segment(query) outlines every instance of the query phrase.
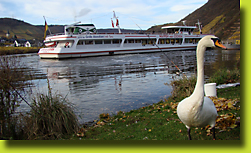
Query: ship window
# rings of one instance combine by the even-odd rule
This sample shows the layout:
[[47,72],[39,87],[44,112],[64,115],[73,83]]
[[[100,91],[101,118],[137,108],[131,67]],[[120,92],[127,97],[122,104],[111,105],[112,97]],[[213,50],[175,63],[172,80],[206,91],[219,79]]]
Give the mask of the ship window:
[[111,44],[111,40],[104,40],[104,44]]
[[95,40],[95,44],[102,44],[102,40]]
[[83,40],[79,40],[77,44],[78,45],[83,45],[84,41]]
[[182,39],[177,39],[175,40],[177,44],[181,44],[182,43]]
[[175,39],[171,39],[171,44],[174,44],[175,41],[173,40]]
[[195,43],[197,44],[198,43],[200,39],[195,39]]
[[135,42],[136,43],[141,43],[141,40],[140,39],[136,39]]
[[147,40],[148,44],[155,44],[155,39],[149,39]]
[[127,42],[130,43],[134,43],[134,40],[132,39],[128,39]]
[[85,40],[85,45],[92,45],[93,44],[93,40]]
[[165,44],[165,39],[159,39],[159,44]]
[[170,44],[170,39],[166,39],[166,44]]
[[111,43],[116,44],[120,44],[121,43],[121,39],[115,39],[111,41],[113,42]]
[[147,39],[143,39],[142,41],[142,45],[145,46],[147,41],[145,40]]

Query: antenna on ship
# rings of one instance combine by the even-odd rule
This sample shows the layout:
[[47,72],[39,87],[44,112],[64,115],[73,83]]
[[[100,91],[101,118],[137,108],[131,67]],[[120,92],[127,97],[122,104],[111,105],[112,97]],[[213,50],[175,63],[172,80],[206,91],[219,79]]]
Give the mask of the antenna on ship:
[[[113,11],[113,19],[114,17],[116,21],[116,25],[118,28],[120,34],[121,32],[121,30],[119,24],[118,18],[115,13],[115,11]],[[113,20],[111,18],[112,22],[112,26],[114,27]]]
[[200,22],[199,23],[199,18],[198,21],[196,24],[198,24],[199,29],[200,33],[201,35],[202,33],[202,31],[201,28],[202,30],[201,26],[202,26]]
[[185,22],[186,24],[186,20],[182,20],[184,21],[180,21],[182,22],[184,26],[186,26]]

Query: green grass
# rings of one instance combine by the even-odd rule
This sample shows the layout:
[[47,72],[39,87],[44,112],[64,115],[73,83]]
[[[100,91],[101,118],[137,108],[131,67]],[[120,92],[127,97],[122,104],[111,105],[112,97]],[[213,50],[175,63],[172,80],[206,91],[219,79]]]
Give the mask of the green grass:
[[0,47],[0,55],[6,55],[17,54],[32,53],[37,53],[41,47]]
[[238,87],[231,87],[223,89],[217,89],[217,96],[219,97],[223,97],[227,99],[231,99],[238,98],[236,99],[240,100],[240,86],[236,86]]
[[[116,115],[106,120],[101,120],[95,125],[91,127],[83,127],[79,133],[79,137],[75,136],[71,138],[71,139],[94,140],[187,140],[187,130],[183,123],[180,122],[176,113],[175,103],[171,103],[171,101],[167,100],[152,105],[128,112],[120,112]],[[221,129],[216,129],[216,140],[240,140],[240,126],[231,129],[228,126],[225,131],[221,131]],[[219,89],[217,93],[219,97],[228,98],[236,98],[240,101],[240,87],[232,87],[234,88],[223,89]],[[199,128],[192,128],[191,135],[193,140],[212,140],[212,136],[208,132],[207,130]],[[236,118],[240,116],[240,109],[226,109],[228,110],[219,111],[218,113],[219,115],[223,114],[234,113]],[[238,103],[236,107],[239,107],[240,104]]]

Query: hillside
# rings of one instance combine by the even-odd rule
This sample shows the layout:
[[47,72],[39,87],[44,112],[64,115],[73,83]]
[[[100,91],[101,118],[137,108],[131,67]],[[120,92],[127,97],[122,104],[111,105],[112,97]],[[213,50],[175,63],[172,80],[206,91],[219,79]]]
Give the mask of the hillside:
[[[207,3],[176,23],[168,23],[161,25],[153,26],[146,31],[149,32],[165,32],[161,30],[161,26],[172,25],[182,25],[182,21],[186,20],[186,25],[195,25],[198,19],[201,23],[203,27],[202,32],[205,34],[213,34],[219,37],[224,40],[233,40],[240,39],[240,0],[209,0]],[[44,25],[39,25],[35,26],[25,22],[19,20],[8,18],[0,18],[0,36],[6,36],[8,29],[10,33],[10,37],[13,37],[15,35],[20,39],[24,38],[25,39],[30,40],[34,39],[39,40],[43,40],[44,29]],[[52,33],[62,33],[64,30],[64,25],[48,25]],[[105,32],[112,31],[112,29],[98,29],[98,32]],[[133,32],[136,30],[130,30],[129,32]]]
[[167,25],[182,25],[182,21],[186,20],[186,25],[195,25],[199,18],[199,20],[201,23],[203,27],[202,32],[206,34],[213,34],[219,37],[224,40],[231,39],[240,39],[240,1],[238,0],[209,0],[207,3],[176,23],[166,24],[155,26],[152,27],[147,30],[150,32],[154,31],[157,32],[161,32],[161,27]]
[[24,38],[28,40],[37,39],[42,39],[43,35],[43,30],[35,26],[30,24],[23,21],[18,20],[9,18],[0,18],[0,37],[2,36],[6,36],[6,34],[9,30],[10,36],[11,37],[13,37],[15,34],[19,40],[20,39]]
[[[0,18],[0,37],[6,37],[6,33],[8,32],[8,29],[10,34],[9,38],[11,38],[15,35],[16,35],[18,39],[34,40],[32,39],[34,39],[42,41],[43,40],[44,32],[44,25],[32,25],[23,21],[18,20],[9,18]],[[63,33],[64,31],[64,25],[48,25],[50,30],[52,34],[59,33]],[[116,33],[119,31],[116,29],[110,28],[112,29],[98,29],[96,30],[100,33]],[[122,32],[129,33],[140,32],[142,31],[130,29],[121,29]],[[48,34],[49,34],[48,30],[47,33]]]

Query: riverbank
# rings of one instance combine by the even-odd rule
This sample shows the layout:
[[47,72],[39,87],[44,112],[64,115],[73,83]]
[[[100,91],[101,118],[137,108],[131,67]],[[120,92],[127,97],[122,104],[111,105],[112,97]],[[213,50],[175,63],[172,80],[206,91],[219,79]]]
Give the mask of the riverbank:
[[[187,140],[187,130],[183,123],[179,120],[176,113],[176,109],[177,103],[171,100],[165,100],[155,104],[135,110],[131,110],[130,112],[118,112],[118,114],[112,117],[109,116],[109,114],[101,114],[100,119],[96,124],[90,127],[84,125],[77,134],[70,139],[91,140]],[[240,86],[222,89],[218,89],[217,92],[218,98],[212,98],[215,103],[218,112],[218,116],[216,126],[216,140],[240,140]],[[208,126],[205,128],[193,128],[191,131],[191,135],[194,140],[213,140]]]
[[[140,109],[132,108],[127,110],[123,110],[124,106],[117,110],[125,111],[112,116],[108,114],[100,114],[100,120],[94,121],[95,125],[90,127],[86,126],[87,125],[80,126],[80,130],[74,130],[69,138],[69,134],[61,133],[54,135],[60,131],[54,130],[48,130],[48,132],[41,135],[35,135],[35,137],[26,137],[22,131],[31,132],[30,128],[25,128],[26,125],[30,123],[29,117],[31,116],[29,112],[20,114],[21,116],[27,116],[27,122],[26,124],[22,118],[14,118],[10,124],[16,129],[5,128],[10,132],[14,131],[13,136],[11,134],[4,136],[4,135],[0,138],[7,139],[45,139],[46,136],[48,139],[82,139],[91,140],[96,139],[123,140],[132,139],[141,140],[146,139],[155,140],[184,140],[187,138],[186,133],[186,128],[182,123],[178,123],[179,121],[176,112],[176,103],[181,101],[177,99],[182,97],[181,96],[184,91],[183,89],[193,89],[195,81],[186,81],[188,82],[182,81],[178,86],[177,90],[173,90],[174,97],[169,96],[167,100],[163,100],[157,104],[148,105],[142,105]],[[18,79],[26,79],[25,75],[30,75],[25,73],[21,74],[15,73],[23,70],[21,66],[20,60],[16,60],[16,56],[1,56],[2,60],[1,76],[6,76],[6,78],[1,77],[0,81],[5,85],[3,89],[9,89],[5,94],[13,93],[13,95],[17,92],[12,90],[14,89],[10,85],[15,85],[15,89],[20,89],[20,94],[23,88],[20,87]],[[223,124],[223,127],[231,127],[238,128],[239,116],[235,111],[240,112],[238,100],[219,99],[218,101],[228,103],[222,109],[229,111],[233,111],[234,115],[223,113],[218,115],[223,115],[219,119],[223,118],[230,119],[229,121],[234,121],[234,124]],[[225,70],[219,69],[219,71],[214,78],[218,78],[216,80],[228,81],[225,83],[236,82],[240,82],[240,75],[239,70]],[[16,93],[16,104],[15,102],[13,108],[18,108],[21,100]],[[156,89],[161,87],[159,86],[153,89],[153,85],[157,85],[156,81],[154,84],[150,84],[151,89],[150,92],[154,91],[159,93],[162,92]],[[42,121],[42,127],[48,127],[48,121],[44,122],[39,115],[37,120]],[[7,104],[11,99],[7,99],[4,94],[2,98]],[[56,117],[57,112],[48,111],[52,114],[45,113]],[[137,96],[142,96],[142,90],[138,89]],[[41,110],[48,110],[48,106],[42,106]],[[183,132],[183,138],[175,136]],[[124,136],[117,136],[116,133],[124,133]],[[162,85],[167,79],[161,80],[158,78]],[[163,133],[167,134],[171,133],[170,136],[163,137]],[[201,134],[205,131],[205,136],[208,134],[206,130],[201,130]],[[52,93],[47,96],[53,100]],[[223,130],[227,130],[228,128],[223,129],[218,129],[218,133]],[[35,95],[35,100],[39,99],[39,95]],[[32,99],[26,103],[33,103],[34,99]],[[125,87],[126,83],[123,79],[123,87]],[[6,125],[1,124],[2,127],[11,127]],[[164,90],[164,95],[167,91],[163,88],[160,90]],[[107,111],[99,111],[101,113],[107,113]],[[240,131],[237,130],[237,136],[239,136]],[[48,83],[48,92],[51,88]],[[51,122],[53,123],[57,123],[56,119]],[[62,96],[62,99],[65,100],[66,96]],[[174,81],[179,78],[182,79],[181,77],[176,77]],[[156,97],[154,103],[158,102]],[[198,140],[205,140],[203,137]],[[95,106],[96,109],[101,104]],[[21,137],[16,137],[19,133]],[[18,75],[24,77],[15,77]],[[220,81],[211,81],[215,83]],[[92,102],[95,100],[91,97]],[[102,103],[106,100],[103,98]],[[84,94],[82,90],[80,94]],[[71,104],[75,104],[72,100]],[[48,119],[52,119],[49,115]],[[169,79],[168,84],[171,84]],[[235,95],[231,93],[228,95]],[[7,134],[4,132],[0,134]],[[75,133],[74,137],[71,136]],[[32,109],[33,111],[38,109]],[[3,116],[2,119],[6,119]],[[68,125],[72,125],[70,122]],[[59,127],[63,127],[61,124]],[[40,129],[39,127],[34,129]],[[165,129],[171,129],[168,131]],[[178,130],[178,133],[174,133]],[[219,139],[225,139],[224,137]],[[233,65],[237,65],[232,63],[231,63]],[[151,96],[148,95],[147,98]],[[49,83],[48,78],[47,81]],[[57,98],[55,98],[56,102]],[[151,133],[144,133],[149,132]]]
[[37,53],[41,47],[0,47],[0,55],[7,55],[18,54],[33,53]]
[[[100,114],[100,120],[95,123],[92,127],[84,125],[76,135],[71,139],[92,140],[187,140],[187,130],[184,124],[179,119],[177,115],[177,108],[178,102],[185,97],[189,96],[191,94],[189,89],[193,90],[196,82],[196,77],[184,77],[181,79],[175,80],[170,83],[173,89],[172,95],[156,104],[151,105],[127,112],[118,112],[117,115],[110,117],[109,114]],[[221,89],[217,89],[217,97],[210,97],[214,103],[218,113],[218,117],[216,121],[216,140],[240,140],[240,86]],[[217,83],[217,85],[232,82],[240,82],[240,72],[237,65],[237,69],[230,71],[226,69],[218,70],[208,81]],[[191,136],[195,140],[212,140],[212,134],[208,126],[203,128],[192,128]]]

